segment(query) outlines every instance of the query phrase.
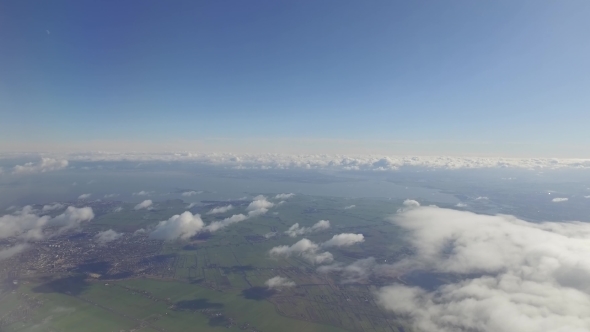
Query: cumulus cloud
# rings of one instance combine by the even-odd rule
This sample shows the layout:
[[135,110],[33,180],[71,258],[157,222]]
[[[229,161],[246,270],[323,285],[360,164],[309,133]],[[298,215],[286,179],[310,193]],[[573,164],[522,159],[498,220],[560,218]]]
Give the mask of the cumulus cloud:
[[48,212],[65,208],[65,204],[55,203],[54,204],[44,205],[42,208],[42,212]]
[[253,201],[250,203],[246,209],[248,213],[254,215],[258,215],[266,213],[268,209],[272,208],[275,204],[267,200],[265,196],[260,195],[255,197]]
[[359,243],[364,242],[364,238],[363,234],[344,233],[335,235],[330,239],[323,243],[322,242],[322,247],[339,247],[350,246]]
[[356,205],[348,205],[350,206],[345,206],[344,208],[345,210],[352,209],[356,207]]
[[574,222],[552,222],[532,223],[507,215],[491,216],[434,207],[421,207],[403,211],[392,217],[391,221],[409,232],[408,238],[415,254],[392,265],[399,271],[409,271],[418,270],[452,275],[444,285],[432,290],[398,284],[381,288],[376,294],[379,303],[385,308],[393,311],[401,317],[407,317],[417,330],[428,332],[433,331],[448,332],[452,331],[503,332],[530,331],[587,331],[590,326],[590,238],[590,223]]
[[557,198],[553,198],[552,201],[553,202],[563,202],[568,201],[568,198],[563,198],[555,197]]
[[123,233],[119,233],[111,229],[108,230],[99,232],[95,235],[95,239],[99,244],[103,245],[107,243],[118,239],[123,236]]
[[272,248],[269,253],[272,258],[286,258],[292,256],[300,257],[312,264],[330,264],[333,260],[333,255],[328,252],[320,252],[320,246],[305,238],[290,246],[283,245]]
[[186,208],[189,209],[197,205],[197,203],[193,203],[195,202],[189,204],[189,206],[188,204]]
[[47,215],[43,216],[36,215],[30,206],[25,206],[22,210],[13,215],[5,215],[0,218],[0,238],[16,237],[24,240],[39,239],[45,237],[44,231],[49,227],[57,228],[58,233],[77,227],[81,222],[90,220],[94,218],[94,214],[91,207],[87,207],[81,208],[69,207],[61,214],[53,218]]
[[85,221],[89,221],[93,219],[95,215],[91,207],[77,208],[70,205],[63,213],[49,220],[49,226],[56,226],[60,227],[58,232],[61,232],[75,228],[79,227],[80,224]]
[[289,228],[285,233],[291,237],[295,237],[300,235],[307,234],[324,230],[329,228],[331,223],[327,220],[320,220],[315,224],[310,227],[301,227],[300,228],[299,223],[296,223]]
[[401,204],[404,206],[396,211],[400,212],[412,209],[419,207],[420,207],[420,203],[418,201],[409,199],[407,199]]
[[148,196],[153,194],[155,192],[151,191],[146,191],[142,190],[142,191],[132,193],[133,196]]
[[216,207],[207,212],[207,214],[218,214],[227,212],[233,209],[234,208],[230,203],[230,205],[218,207]]
[[112,211],[118,213],[116,212],[120,212],[124,209],[122,208],[124,207],[120,206],[116,208]]
[[83,200],[87,199],[92,195],[89,193],[85,193],[87,194],[81,194],[78,198],[78,200]]
[[67,160],[59,160],[51,158],[42,158],[40,162],[36,163],[29,162],[23,165],[18,165],[14,166],[13,170],[13,174],[21,174],[42,173],[52,171],[60,170],[65,168],[69,165]]
[[296,195],[293,193],[280,193],[282,194],[277,194],[274,198],[278,200],[280,199],[281,200],[287,199],[292,197]]
[[29,247],[29,245],[25,243],[20,243],[22,244],[17,244],[11,247],[9,247],[5,249],[1,249],[0,252],[0,260],[6,259],[11,257],[25,250]]
[[190,211],[186,211],[179,215],[175,215],[164,221],[160,221],[153,231],[150,234],[150,238],[164,240],[187,239],[197,234],[204,227],[204,223],[198,213],[193,215]]
[[282,277],[278,276],[274,276],[276,277],[271,278],[266,281],[265,280],[265,285],[270,289],[280,289],[292,287],[296,286],[295,282],[292,281],[287,278]]
[[147,209],[151,208],[153,204],[152,200],[145,200],[135,206],[134,209],[137,210],[143,209]]

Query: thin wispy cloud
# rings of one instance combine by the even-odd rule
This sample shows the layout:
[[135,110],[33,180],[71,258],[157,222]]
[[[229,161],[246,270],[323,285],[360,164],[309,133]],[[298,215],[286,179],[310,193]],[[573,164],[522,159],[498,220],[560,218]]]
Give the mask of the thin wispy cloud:
[[141,202],[134,207],[135,210],[145,209],[149,209],[151,208],[153,204],[152,200],[145,200]]
[[89,193],[85,193],[87,194],[81,194],[78,198],[78,200],[85,200],[89,198],[91,198],[89,197],[93,194]]
[[207,214],[216,214],[225,213],[233,209],[234,207],[230,204],[226,206],[224,206],[216,207],[207,212]]

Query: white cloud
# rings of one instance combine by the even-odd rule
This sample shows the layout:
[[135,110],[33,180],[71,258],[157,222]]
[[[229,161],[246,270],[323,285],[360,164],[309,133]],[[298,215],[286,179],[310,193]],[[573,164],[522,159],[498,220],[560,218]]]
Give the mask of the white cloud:
[[85,194],[81,194],[78,198],[78,200],[83,200],[88,199],[91,195],[91,193],[87,193]]
[[275,232],[269,232],[267,233],[263,236],[267,239],[271,238],[277,235],[279,233]]
[[116,240],[123,236],[123,233],[119,233],[111,229],[108,230],[99,232],[95,236],[96,241],[100,244],[105,244],[112,241]]
[[299,223],[296,223],[289,228],[285,233],[291,237],[295,237],[299,235],[307,234],[324,230],[329,228],[331,223],[327,220],[320,220],[315,224],[310,227],[301,227],[300,228]]
[[17,244],[11,247],[5,249],[1,249],[0,252],[0,260],[6,259],[11,257],[25,250],[29,247],[29,245],[25,243],[20,243],[22,244]]
[[286,258],[292,256],[297,256],[302,258],[312,264],[330,264],[333,260],[333,255],[328,252],[319,252],[320,246],[305,238],[290,246],[283,245],[272,248],[269,253],[272,258]]
[[42,158],[39,163],[34,163],[30,162],[23,165],[18,165],[14,166],[13,171],[14,174],[19,174],[42,173],[52,171],[60,170],[65,168],[69,165],[67,160],[59,160],[51,158]]
[[142,191],[132,193],[133,196],[148,196],[153,194],[155,192],[151,191],[146,191],[142,190]]
[[151,238],[164,240],[187,239],[197,234],[204,226],[204,224],[199,214],[193,215],[190,211],[186,211],[180,215],[175,215],[167,220],[160,222],[150,234]]
[[590,198],[590,195],[586,195],[586,196],[583,197],[585,198]]
[[43,216],[38,216],[30,206],[26,206],[15,215],[5,215],[0,218],[0,238],[17,237],[25,240],[34,239],[40,239],[48,235],[43,232],[50,226],[57,228],[58,233],[78,226],[81,222],[90,220],[94,218],[94,214],[91,207],[87,207],[81,208],[69,207],[61,214],[53,218],[47,215]]
[[283,200],[286,199],[290,198],[296,195],[293,193],[280,193],[282,194],[277,194],[274,198],[278,200],[279,199]]
[[335,235],[329,240],[328,240],[322,244],[322,247],[330,247],[334,246],[337,247],[350,246],[359,243],[364,242],[364,238],[363,234],[344,233]]
[[552,201],[553,202],[563,202],[568,201],[568,198],[563,198],[555,197],[557,198],[553,198]]
[[65,206],[65,205],[58,203],[53,203],[55,204],[44,205],[42,208],[42,212],[49,212],[54,210],[58,210],[64,208]]
[[113,212],[118,213],[116,212],[121,212],[123,209],[123,207],[121,206],[118,207],[113,210]]
[[136,210],[145,209],[149,209],[151,208],[153,204],[152,200],[145,200],[135,206],[134,209]]
[[476,198],[474,199],[476,200],[488,200],[489,198],[485,196],[480,196]]
[[418,201],[409,199],[407,199],[402,203],[404,207],[397,210],[397,212],[401,212],[406,210],[410,210],[415,208],[420,207],[420,203]]
[[216,221],[209,224],[205,229],[209,231],[214,232],[222,228],[229,226],[229,225],[243,221],[249,218],[250,217],[243,214],[235,214],[230,217],[226,218],[221,221]]
[[417,330],[442,332],[459,331],[498,332],[587,331],[590,326],[590,238],[590,223],[574,222],[554,222],[532,223],[507,215],[490,216],[434,207],[421,207],[403,211],[392,217],[391,221],[409,232],[408,238],[415,254],[392,265],[396,270],[406,272],[418,270],[434,273],[448,273],[454,276],[448,283],[432,291],[398,284],[381,288],[377,294],[378,301],[383,307],[409,319]]
[[233,209],[234,208],[230,203],[230,205],[218,207],[216,207],[207,212],[207,214],[218,214],[227,212]]
[[461,203],[458,203],[454,206],[462,208],[467,207],[467,204],[463,203],[459,202]]
[[590,159],[522,158],[508,158],[429,156],[398,156],[376,155],[347,155],[301,154],[294,155],[282,154],[251,154],[213,153],[172,152],[168,153],[123,153],[93,152],[71,154],[67,156],[69,160],[82,161],[135,161],[139,162],[148,161],[182,162],[183,161],[208,165],[229,167],[239,169],[310,169],[341,170],[374,171],[394,171],[402,167],[418,167],[430,169],[451,169],[506,168],[521,168],[535,170],[569,168],[585,169],[590,167]]
[[193,203],[195,202],[189,204],[189,206],[188,204],[186,208],[189,209],[197,205],[197,203]]
[[[251,202],[246,209],[248,211],[251,213],[258,214],[262,214],[267,213],[268,209],[272,208],[275,204],[267,200],[265,196],[259,195],[254,198],[254,201]],[[253,212],[256,211],[258,212]]]
[[201,191],[197,192],[198,191],[186,191],[181,193],[182,196],[188,197],[202,193]]
[[59,232],[75,228],[79,226],[81,222],[88,221],[92,220],[95,216],[91,207],[77,208],[70,205],[63,213],[59,215],[54,218],[49,220],[49,225],[54,226],[60,226]]
[[278,276],[274,276],[276,277],[271,278],[266,281],[265,280],[265,285],[270,289],[279,289],[292,287],[296,286],[295,282],[292,281],[287,278],[282,277]]
[[104,198],[112,198],[117,197],[120,195],[118,194],[115,193],[111,194],[106,194],[105,193]]
[[246,209],[248,212],[246,215],[242,214],[236,214],[224,219],[220,221],[215,221],[206,226],[205,229],[206,230],[213,232],[230,225],[236,223],[267,213],[269,208],[272,208],[275,204],[268,202],[264,196],[259,195],[250,203]]
[[143,228],[141,228],[134,231],[133,236],[142,235],[148,232],[147,231],[147,230]]
[[420,205],[420,203],[418,201],[409,199],[406,199],[403,203],[404,206],[407,207],[419,207]]
[[356,207],[356,205],[348,205],[350,206],[345,206],[344,208],[345,210],[352,209]]

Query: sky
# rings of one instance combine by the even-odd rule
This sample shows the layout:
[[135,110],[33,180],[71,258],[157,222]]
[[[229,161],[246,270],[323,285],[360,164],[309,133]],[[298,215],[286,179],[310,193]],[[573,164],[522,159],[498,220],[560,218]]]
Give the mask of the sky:
[[590,2],[583,0],[559,1],[231,1],[25,1],[0,2],[0,151],[75,151],[100,150],[307,153],[369,153],[423,155],[476,155],[590,158],[590,138],[587,127],[590,122]]

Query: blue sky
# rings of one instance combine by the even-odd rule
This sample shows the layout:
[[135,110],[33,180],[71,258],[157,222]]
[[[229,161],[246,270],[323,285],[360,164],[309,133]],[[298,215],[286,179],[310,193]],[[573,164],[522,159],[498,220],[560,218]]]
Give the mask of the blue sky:
[[4,1],[0,6],[0,150],[76,148],[110,148],[130,141],[129,148],[163,149],[208,146],[228,150],[242,150],[244,144],[288,152],[296,145],[298,153],[311,146],[330,154],[335,147],[341,154],[347,145],[356,146],[353,152],[363,151],[412,154],[474,154],[590,157],[590,19],[589,0],[553,1],[338,1]]

